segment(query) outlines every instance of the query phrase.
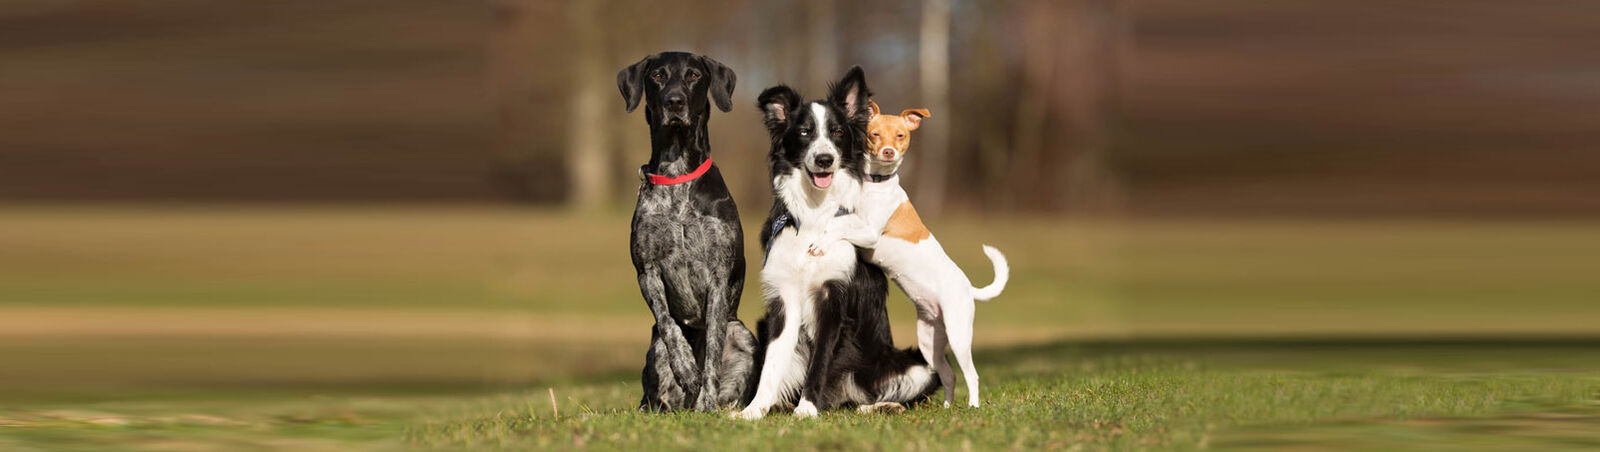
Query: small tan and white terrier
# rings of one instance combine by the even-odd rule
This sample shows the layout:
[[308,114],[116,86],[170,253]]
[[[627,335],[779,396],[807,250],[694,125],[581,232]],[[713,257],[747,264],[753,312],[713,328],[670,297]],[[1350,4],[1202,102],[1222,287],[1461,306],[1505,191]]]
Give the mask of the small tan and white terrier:
[[994,266],[995,280],[988,286],[976,289],[965,274],[948,256],[920,219],[899,182],[898,171],[908,152],[910,132],[917,129],[923,119],[932,116],[927,109],[906,109],[899,115],[883,115],[876,103],[871,103],[873,117],[868,127],[867,172],[855,213],[834,219],[819,241],[820,247],[841,239],[863,249],[862,255],[883,269],[917,307],[917,334],[920,351],[937,372],[945,388],[945,406],[950,406],[954,398],[954,373],[944,353],[948,345],[963,370],[971,407],[980,406],[979,377],[970,357],[976,301],[988,301],[1001,293],[1008,280],[1009,269],[1003,254],[988,245],[982,247]]

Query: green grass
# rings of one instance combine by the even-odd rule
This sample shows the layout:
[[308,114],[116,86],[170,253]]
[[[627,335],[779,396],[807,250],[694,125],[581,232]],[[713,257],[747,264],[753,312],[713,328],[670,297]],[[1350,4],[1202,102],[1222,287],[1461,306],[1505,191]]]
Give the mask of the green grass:
[[80,450],[222,448],[239,449],[538,448],[636,449],[775,448],[831,449],[1170,448],[1273,449],[1295,445],[1332,446],[1353,435],[1370,449],[1493,446],[1511,449],[1593,448],[1595,437],[1579,427],[1594,427],[1600,398],[1600,342],[1547,340],[1512,342],[1456,341],[1416,342],[1364,341],[1160,341],[1074,342],[980,351],[987,404],[979,409],[919,405],[901,415],[865,415],[847,411],[826,412],[819,419],[798,419],[779,413],[757,422],[733,421],[720,414],[682,413],[663,415],[636,412],[637,384],[630,373],[613,373],[464,392],[446,387],[299,387],[162,390],[105,400],[105,394],[4,408],[0,420],[0,448]]
[[[928,219],[950,253],[981,285],[991,276],[977,244],[994,244],[1012,261],[1012,281],[1003,297],[980,306],[976,328],[986,405],[980,409],[919,406],[897,417],[830,412],[812,421],[777,415],[756,423],[735,422],[717,414],[637,414],[638,371],[651,320],[639,301],[626,251],[627,218],[486,207],[270,207],[224,210],[183,207],[14,206],[0,212],[0,435],[0,450],[329,450],[423,448],[628,448],[983,449],[1218,448],[1222,449],[1484,447],[1514,450],[1595,447],[1600,375],[1600,306],[1593,303],[1600,228],[1581,222],[1468,223],[1435,221],[1089,221],[1055,218]],[[897,343],[910,344],[913,314],[897,293],[888,300]],[[750,322],[761,314],[754,283],[748,284],[740,316]],[[759,263],[753,237],[746,254]]]
[[[732,421],[721,415],[685,413],[662,416],[633,412],[636,395],[631,382],[561,389],[563,414],[552,416],[545,392],[511,393],[448,416],[436,416],[408,429],[408,440],[429,446],[510,448],[587,446],[602,449],[628,449],[643,445],[668,449],[735,448],[875,449],[1124,448],[1155,446],[1188,449],[1208,446],[1239,447],[1274,444],[1266,432],[1330,425],[1395,426],[1397,420],[1475,419],[1579,409],[1600,398],[1600,377],[1593,373],[1600,359],[1592,344],[1386,343],[1280,343],[1068,343],[982,353],[987,405],[976,409],[921,405],[901,415],[867,415],[846,411],[828,412],[818,419],[798,419],[779,414],[757,422]],[[1542,448],[1561,446],[1534,432],[1512,445]],[[1402,441],[1373,444],[1379,448],[1415,445]]]

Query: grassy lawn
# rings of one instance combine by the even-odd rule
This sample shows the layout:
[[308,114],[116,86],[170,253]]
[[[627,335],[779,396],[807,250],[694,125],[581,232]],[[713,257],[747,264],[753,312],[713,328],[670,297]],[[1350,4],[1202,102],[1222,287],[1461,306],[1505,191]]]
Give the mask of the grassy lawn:
[[[1488,424],[1507,418],[1523,419],[1522,425],[1508,427],[1498,446],[1532,448],[1600,446],[1600,435],[1579,432],[1578,426],[1598,427],[1600,380],[1593,372],[1600,354],[1592,344],[1545,343],[1510,345],[1438,343],[1174,343],[1071,343],[988,351],[982,356],[988,403],[980,410],[923,405],[898,416],[834,412],[812,421],[781,415],[751,424],[703,414],[653,415],[632,412],[633,387],[629,382],[566,389],[565,413],[554,417],[547,397],[539,391],[506,394],[460,414],[430,418],[408,429],[408,440],[427,445],[512,448],[589,446],[604,449],[627,449],[643,444],[670,449],[795,447],[897,449],[1139,447],[1201,448],[1274,448],[1332,440],[1317,434],[1447,423]],[[1471,434],[1436,436],[1440,447],[1473,446]],[[1369,439],[1368,445],[1380,448],[1418,445],[1398,436],[1388,441]]]
[[[741,447],[990,449],[995,448],[1498,448],[1512,450],[1600,447],[1600,306],[1593,304],[1600,226],[1583,222],[1467,223],[1441,221],[1092,221],[1046,218],[1000,218],[982,222],[929,219],[950,253],[982,285],[991,277],[977,244],[993,244],[1008,254],[1014,273],[1004,296],[980,306],[976,340],[987,405],[977,410],[919,406],[896,417],[835,412],[805,422],[780,415],[746,424],[707,414],[645,415],[632,412],[649,317],[639,300],[626,250],[627,219],[619,215],[584,217],[498,207],[263,207],[233,210],[169,206],[15,206],[0,214],[0,450],[330,450],[410,448],[667,448]],[[888,301],[898,343],[910,344],[913,314],[898,293]],[[750,322],[760,315],[756,284],[748,284],[740,316]]]
[[1579,341],[1481,342],[1386,342],[1117,341],[1076,342],[984,350],[978,355],[985,375],[986,405],[978,410],[920,405],[899,416],[830,412],[812,421],[777,414],[759,422],[732,421],[719,414],[652,415],[633,412],[638,386],[631,373],[610,373],[471,392],[432,386],[237,387],[226,389],[144,389],[140,395],[85,394],[61,400],[37,401],[0,411],[0,447],[10,450],[206,449],[315,450],[382,449],[407,447],[494,448],[700,449],[705,447],[935,449],[979,448],[1171,448],[1272,449],[1353,445],[1382,449],[1429,446],[1437,448],[1580,449],[1600,446],[1594,431],[1600,426],[1600,343]]

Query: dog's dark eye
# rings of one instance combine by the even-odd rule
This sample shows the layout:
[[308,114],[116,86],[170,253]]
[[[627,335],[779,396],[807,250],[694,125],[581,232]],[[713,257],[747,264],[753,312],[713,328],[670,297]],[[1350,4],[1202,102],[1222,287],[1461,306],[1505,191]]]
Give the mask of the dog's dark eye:
[[659,81],[665,78],[666,76],[664,72],[662,71],[657,71],[650,76],[654,80]]
[[843,133],[842,129],[833,129],[831,132],[832,136],[837,137],[842,137]]
[[904,138],[905,135],[903,134],[897,134],[896,136],[897,140],[899,138]]
[[871,135],[875,138],[881,137],[880,136],[880,134],[875,132]]
[[686,75],[686,79],[690,81],[694,81],[699,79],[700,78],[700,74],[696,72],[690,72]]

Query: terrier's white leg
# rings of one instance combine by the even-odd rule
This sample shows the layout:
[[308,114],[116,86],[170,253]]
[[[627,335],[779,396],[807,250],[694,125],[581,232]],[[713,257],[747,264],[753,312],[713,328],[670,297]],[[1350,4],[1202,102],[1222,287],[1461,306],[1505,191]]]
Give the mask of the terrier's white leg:
[[972,361],[971,353],[974,313],[974,302],[970,299],[956,301],[956,306],[946,305],[944,311],[944,324],[950,347],[963,371],[969,393],[969,405],[973,407],[980,407],[979,386],[979,376]]
[[947,343],[942,322],[937,319],[929,319],[919,318],[917,323],[918,345],[923,355],[930,365],[937,373],[944,387],[945,399],[944,406],[949,407],[953,403],[954,395],[954,373],[946,357],[945,351]]

